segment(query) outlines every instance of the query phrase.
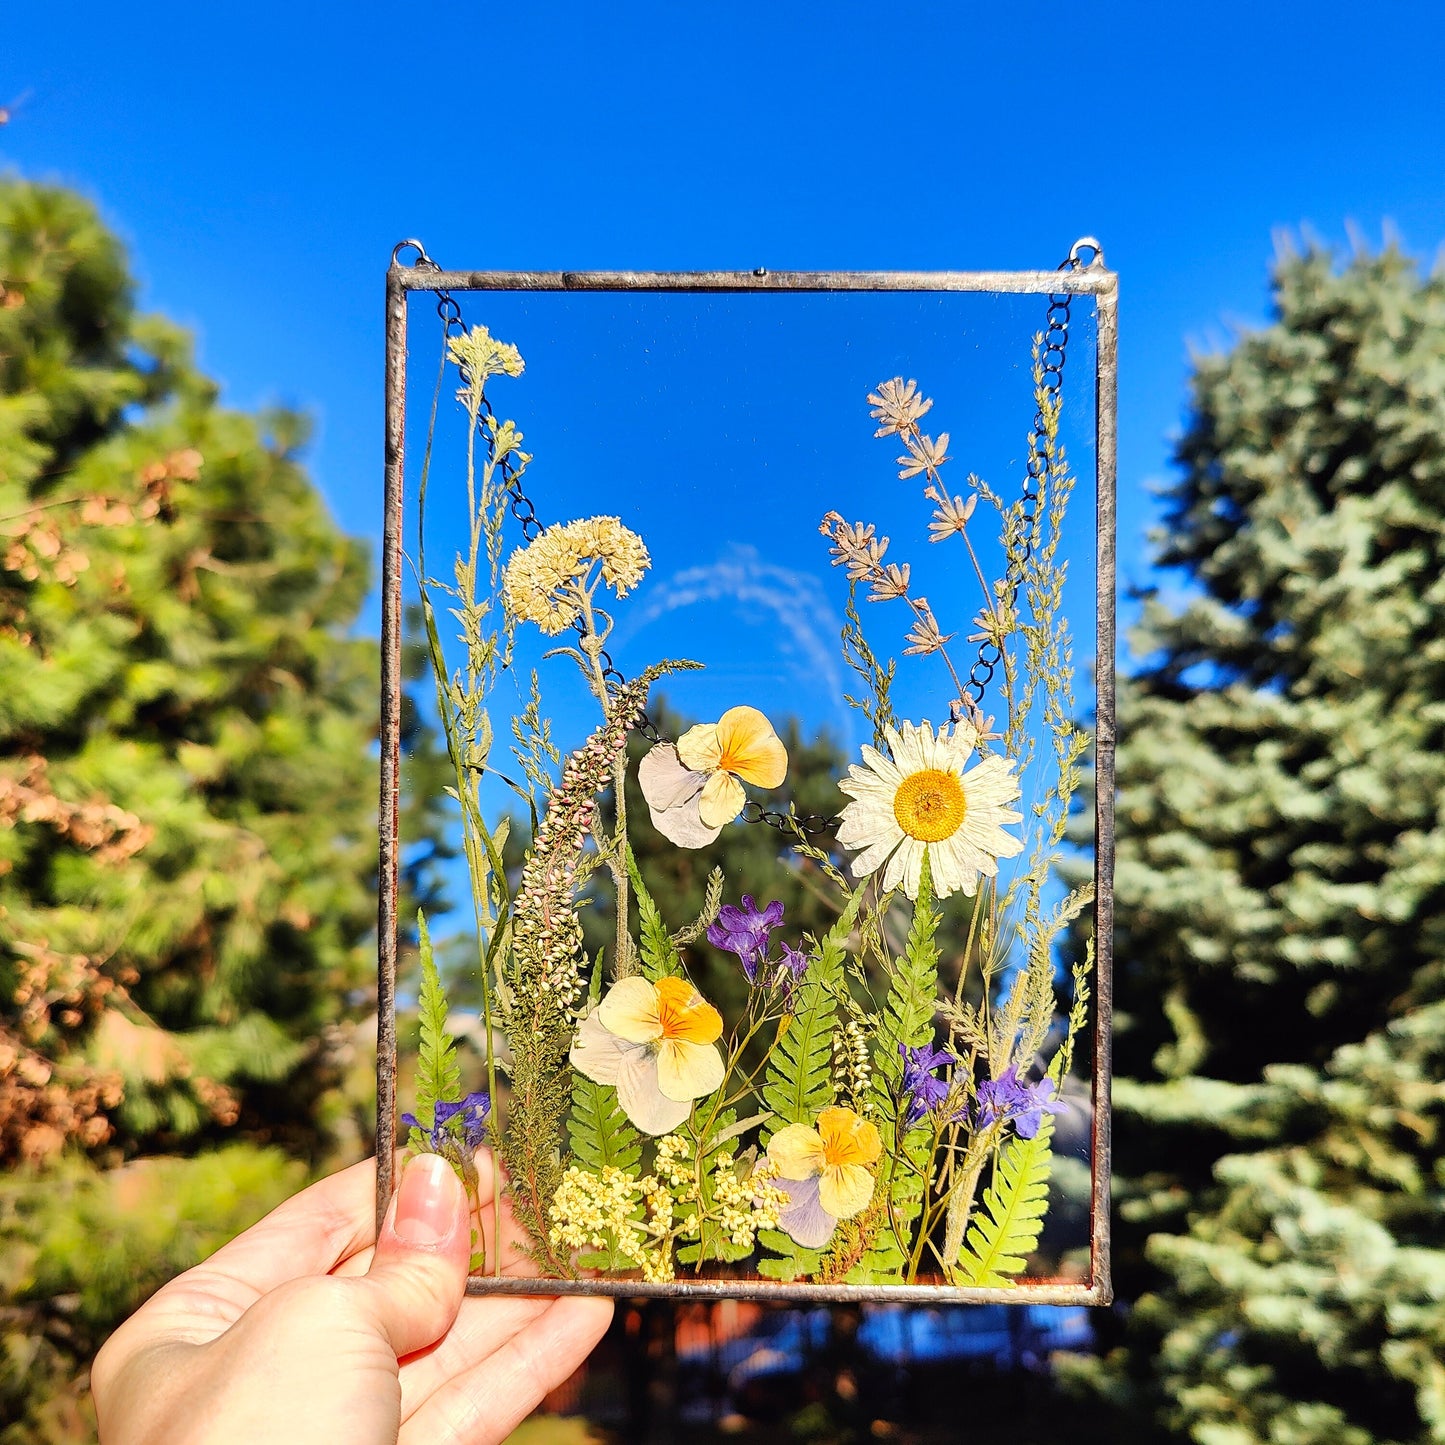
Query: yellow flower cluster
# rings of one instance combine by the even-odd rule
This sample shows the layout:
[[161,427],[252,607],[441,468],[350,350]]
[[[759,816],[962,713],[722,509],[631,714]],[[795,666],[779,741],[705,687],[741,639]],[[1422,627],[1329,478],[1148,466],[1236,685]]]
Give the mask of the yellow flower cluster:
[[[655,1173],[638,1179],[613,1166],[596,1173],[573,1164],[567,1169],[550,1205],[552,1245],[580,1251],[612,1251],[639,1266],[645,1281],[660,1282],[675,1278],[672,1244],[676,1236],[699,1238],[704,1214],[740,1249],[751,1250],[758,1230],[778,1228],[779,1213],[789,1205],[789,1195],[775,1186],[776,1168],[766,1158],[745,1174],[739,1174],[732,1154],[717,1155],[709,1205],[704,1205],[692,1158],[692,1146],[685,1137],[673,1133],[658,1140]],[[675,1225],[679,1205],[693,1205],[680,1226]]]
[[744,1176],[737,1175],[731,1156],[723,1155],[718,1158],[713,1190],[714,1201],[719,1210],[718,1225],[736,1247],[751,1250],[757,1230],[778,1228],[778,1213],[789,1204],[789,1196],[772,1183],[776,1173],[766,1160]]
[[503,581],[504,599],[508,614],[516,620],[535,622],[546,635],[559,634],[580,615],[582,602],[570,585],[581,581],[594,562],[600,563],[602,577],[620,598],[637,585],[651,562],[642,538],[621,523],[619,518],[603,516],[552,525],[509,559]]
[[516,346],[495,340],[484,325],[477,325],[463,335],[451,337],[447,343],[449,357],[464,372],[467,383],[457,395],[464,401],[470,397],[479,402],[489,375],[499,374],[515,377],[522,375],[524,363]]
[[[777,1229],[777,1213],[789,1203],[788,1195],[771,1184],[776,1172],[766,1160],[744,1176],[738,1175],[732,1153],[720,1153],[713,1162],[712,1207],[716,1209],[718,1226],[738,1248],[751,1249],[758,1229]],[[702,1203],[695,1172],[689,1160],[691,1145],[685,1137],[670,1134],[659,1141],[655,1167],[677,1201]],[[699,1229],[699,1216],[695,1209],[683,1222],[683,1234],[696,1235]]]
[[[652,1248],[646,1236],[666,1238],[674,1211],[671,1197],[654,1177],[639,1180],[612,1166],[597,1174],[574,1165],[567,1170],[554,1195],[551,1206],[550,1243],[575,1250],[605,1250],[612,1243],[618,1253],[641,1264],[644,1280],[659,1281],[673,1278],[673,1268],[670,1247]],[[646,1222],[637,1219],[640,1193],[646,1201]]]
[[688,1162],[691,1151],[690,1141],[684,1136],[676,1134],[668,1134],[659,1139],[656,1150],[655,1167],[662,1180],[675,1194],[678,1199],[684,1201],[697,1198],[696,1182],[692,1165]]

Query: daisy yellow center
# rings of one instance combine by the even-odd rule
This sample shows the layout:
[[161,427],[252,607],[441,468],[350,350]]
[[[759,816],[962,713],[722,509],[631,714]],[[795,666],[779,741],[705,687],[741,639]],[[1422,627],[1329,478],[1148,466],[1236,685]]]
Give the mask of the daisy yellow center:
[[921,842],[937,842],[950,838],[963,822],[966,811],[965,795],[959,778],[954,773],[933,769],[925,769],[904,778],[895,795],[893,804],[896,821],[907,835]]

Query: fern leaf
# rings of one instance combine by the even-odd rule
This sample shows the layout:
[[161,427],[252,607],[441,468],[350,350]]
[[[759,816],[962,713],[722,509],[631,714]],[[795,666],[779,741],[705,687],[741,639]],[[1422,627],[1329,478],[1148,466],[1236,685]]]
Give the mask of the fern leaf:
[[455,1043],[446,1030],[448,1004],[436,965],[424,913],[419,908],[417,916],[422,976],[419,1001],[420,1019],[420,1050],[416,1076],[417,1103],[416,1116],[424,1131],[432,1129],[436,1102],[455,1102],[461,1098],[461,1081]]
[[629,846],[626,856],[627,871],[637,898],[640,926],[639,948],[645,977],[654,982],[663,977],[680,975],[684,972],[680,952],[662,918],[661,913],[646,887],[635,859]]
[[1007,1288],[1026,1266],[1026,1256],[1036,1249],[1048,1205],[1053,1117],[1046,1114],[1034,1139],[1013,1138],[1000,1150],[993,1180],[972,1220],[954,1275],[954,1283]]
[[642,1138],[619,1107],[615,1087],[596,1083],[574,1069],[572,1080],[572,1110],[568,1124],[569,1141],[577,1162],[595,1174],[610,1166],[631,1174],[635,1172],[642,1158]]
[[758,1262],[758,1273],[764,1277],[786,1282],[813,1275],[821,1266],[824,1257],[821,1251],[806,1248],[781,1231],[765,1230],[758,1233],[759,1244],[774,1252],[775,1257],[765,1257]]
[[817,955],[797,992],[794,1014],[779,1033],[768,1060],[762,1091],[763,1101],[775,1117],[772,1132],[786,1124],[814,1125],[818,1111],[833,1101],[832,1046],[837,1010],[837,992],[843,985],[846,940],[851,934],[864,891],[861,884],[819,946]]
[[903,955],[894,960],[887,994],[876,1022],[873,1077],[874,1111],[884,1146],[884,1158],[895,1161],[880,1172],[879,1189],[888,1189],[892,1211],[860,1264],[858,1273],[872,1282],[901,1281],[906,1272],[914,1222],[922,1210],[925,1180],[929,1171],[932,1128],[926,1119],[907,1130],[900,1113],[903,1062],[902,1048],[914,1048],[932,1042],[937,1001],[937,930],[942,916],[934,900],[929,857],[925,851],[917,896]]
[[723,1162],[732,1157],[735,1140],[758,1120],[748,1119],[739,1124],[734,1110],[728,1109],[720,1113],[701,1153],[701,1189],[698,1199],[677,1202],[677,1218],[684,1219],[695,1211],[702,1219],[698,1241],[681,1246],[677,1252],[678,1263],[687,1265],[710,1259],[732,1262],[745,1258],[752,1252],[751,1247],[735,1245],[713,1214],[716,1201],[716,1180],[719,1169],[736,1170],[736,1165]]
[[[794,1122],[812,1127],[820,1109],[833,1102],[832,1046],[839,991],[845,987],[846,943],[853,930],[866,885],[860,885],[850,897],[840,917],[818,946],[817,955],[797,993],[794,1015],[771,1050],[762,1091],[763,1100],[774,1117],[760,1135],[764,1144],[775,1129]],[[826,1253],[801,1246],[780,1230],[760,1231],[757,1242],[776,1257],[762,1257],[757,1268],[764,1277],[786,1281],[814,1275],[822,1266]]]
[[917,897],[903,955],[893,962],[888,991],[876,1026],[874,1056],[874,1080],[879,1099],[891,1118],[904,1069],[900,1046],[914,1048],[932,1041],[937,1002],[938,950],[935,937],[942,915],[934,900],[929,859],[925,851]]

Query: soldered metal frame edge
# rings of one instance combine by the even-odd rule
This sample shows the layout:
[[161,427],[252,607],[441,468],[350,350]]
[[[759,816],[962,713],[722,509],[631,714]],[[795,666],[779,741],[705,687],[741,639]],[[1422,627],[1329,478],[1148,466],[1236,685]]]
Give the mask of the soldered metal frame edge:
[[1005,1289],[922,1283],[910,1285],[826,1285],[729,1278],[651,1283],[633,1279],[562,1280],[506,1275],[468,1278],[467,1294],[554,1297],[576,1295],[693,1300],[739,1299],[794,1304],[918,1303],[989,1303],[1106,1306],[1114,1301],[1111,1273],[1111,1053],[1113,1002],[1113,896],[1115,808],[1115,652],[1118,275],[1104,266],[1102,250],[1090,238],[1076,245],[1094,250],[1093,262],[1075,270],[823,272],[453,271],[399,264],[396,247],[385,279],[384,521],[382,571],[377,1048],[376,1220],[379,1232],[395,1186],[397,1149],[395,997],[399,839],[401,660],[401,581],[405,448],[407,298],[412,292],[507,291],[744,293],[749,292],[956,292],[1085,296],[1096,297],[1095,406],[1097,572],[1095,694],[1095,943],[1091,1153],[1090,1270],[1088,1280],[1027,1282]]

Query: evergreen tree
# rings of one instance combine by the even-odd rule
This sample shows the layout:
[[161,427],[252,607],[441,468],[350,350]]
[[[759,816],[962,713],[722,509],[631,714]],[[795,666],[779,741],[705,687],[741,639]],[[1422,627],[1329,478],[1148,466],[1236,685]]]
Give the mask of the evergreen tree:
[[1388,1445],[1445,1439],[1445,784],[1445,275],[1425,279],[1394,249],[1344,264],[1315,248],[1277,263],[1274,323],[1199,364],[1158,560],[1183,572],[1191,599],[1177,611],[1152,598],[1139,641],[1148,662],[1120,695],[1118,904],[1117,1283],[1133,1310],[1104,1360],[1072,1362],[1068,1372],[1122,1409],[1124,1439],[1182,1438],[1208,1445]]
[[87,203],[59,189],[0,181],[0,1167],[10,1171],[0,1190],[0,1423],[0,1440],[73,1439],[84,1433],[83,1364],[106,1330],[147,1291],[296,1187],[306,1167],[358,1156],[370,1137],[369,1057],[358,1029],[373,979],[376,643],[350,635],[368,584],[364,547],[337,530],[297,459],[305,428],[289,413],[257,418],[222,408],[175,326],[135,314],[123,253]]

